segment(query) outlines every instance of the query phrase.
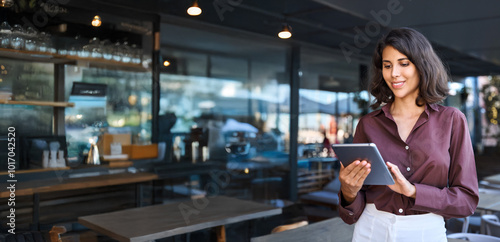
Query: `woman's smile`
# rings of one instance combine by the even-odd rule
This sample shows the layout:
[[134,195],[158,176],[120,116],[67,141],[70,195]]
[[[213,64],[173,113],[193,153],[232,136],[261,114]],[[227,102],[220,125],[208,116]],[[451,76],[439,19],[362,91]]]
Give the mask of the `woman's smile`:
[[410,61],[408,57],[400,52],[392,46],[386,46],[382,53],[382,72],[384,80],[393,93],[394,99],[401,99],[399,100],[409,99],[416,100],[419,93],[419,88],[420,76],[414,64]]

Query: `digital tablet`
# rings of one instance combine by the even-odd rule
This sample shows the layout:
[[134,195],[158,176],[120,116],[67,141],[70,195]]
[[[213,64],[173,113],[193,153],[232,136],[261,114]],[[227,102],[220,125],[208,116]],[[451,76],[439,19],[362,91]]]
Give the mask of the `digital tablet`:
[[353,144],[333,144],[332,147],[337,157],[342,163],[346,167],[354,161],[357,160],[368,160],[371,164],[371,172],[364,181],[364,185],[391,185],[395,183],[389,170],[375,144],[373,143],[357,143]]

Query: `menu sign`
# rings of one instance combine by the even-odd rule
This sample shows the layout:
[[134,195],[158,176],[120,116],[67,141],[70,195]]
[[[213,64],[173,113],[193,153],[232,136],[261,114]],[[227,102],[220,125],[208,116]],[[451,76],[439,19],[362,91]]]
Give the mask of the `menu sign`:
[[101,97],[106,96],[106,93],[107,85],[103,84],[89,83],[78,82],[74,82],[73,85],[71,95],[95,96],[99,96]]

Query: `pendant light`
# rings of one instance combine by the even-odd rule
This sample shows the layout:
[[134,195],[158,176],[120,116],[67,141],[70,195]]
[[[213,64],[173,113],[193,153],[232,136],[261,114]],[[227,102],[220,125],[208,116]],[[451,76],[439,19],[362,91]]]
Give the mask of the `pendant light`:
[[198,4],[198,0],[194,0],[193,4],[187,9],[187,13],[191,16],[197,16],[201,14],[202,13],[202,9],[200,8]]
[[101,23],[101,19],[99,15],[95,15],[91,23],[93,25],[91,26],[97,27],[101,26],[102,22]]
[[291,37],[292,36],[291,27],[291,26],[285,23],[283,26],[283,29],[278,33],[278,37],[282,39],[287,39]]
[[13,6],[14,5],[14,1],[12,0],[1,0],[0,3],[0,7],[8,8]]

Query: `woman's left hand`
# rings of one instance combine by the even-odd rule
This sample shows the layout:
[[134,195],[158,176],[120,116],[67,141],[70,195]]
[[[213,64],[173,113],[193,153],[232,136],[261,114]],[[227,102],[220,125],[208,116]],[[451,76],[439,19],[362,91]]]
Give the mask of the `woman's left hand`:
[[392,190],[396,192],[404,195],[408,197],[415,198],[416,196],[416,187],[407,180],[402,174],[397,166],[389,162],[386,162],[387,165],[392,175],[395,182],[396,183],[392,185],[388,185],[388,187]]

